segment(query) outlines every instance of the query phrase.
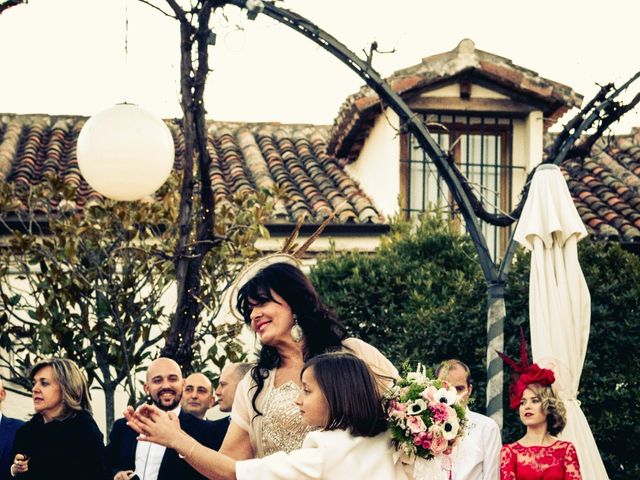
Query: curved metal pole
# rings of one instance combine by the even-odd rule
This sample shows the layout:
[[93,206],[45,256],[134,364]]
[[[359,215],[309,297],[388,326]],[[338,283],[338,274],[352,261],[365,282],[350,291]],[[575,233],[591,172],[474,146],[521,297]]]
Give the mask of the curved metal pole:
[[345,64],[362,78],[400,118],[401,127],[410,131],[417,139],[421,147],[433,160],[439,173],[445,181],[460,210],[479,257],[480,265],[488,287],[488,308],[487,331],[488,338],[487,355],[487,413],[502,427],[502,360],[496,355],[496,350],[503,351],[503,326],[505,315],[504,295],[505,279],[499,275],[496,265],[491,258],[485,239],[480,229],[478,220],[469,198],[460,181],[447,155],[430,135],[425,125],[403,100],[369,64],[358,57],[339,41],[305,18],[293,12],[277,7],[273,3],[256,0],[228,0],[224,2],[249,10],[249,19],[255,18],[258,13],[262,13],[284,24],[315,42]]
[[[497,270],[491,258],[485,239],[481,232],[478,221],[470,202],[449,162],[449,157],[431,136],[424,124],[402,99],[368,63],[362,60],[335,38],[305,18],[293,12],[280,8],[269,2],[263,2],[262,13],[288,26],[316,43],[340,60],[363,79],[400,118],[403,127],[411,131],[425,152],[431,157],[459,207],[470,235],[478,253],[484,275],[488,282],[498,280]],[[247,0],[230,0],[226,2],[255,12],[255,1]]]

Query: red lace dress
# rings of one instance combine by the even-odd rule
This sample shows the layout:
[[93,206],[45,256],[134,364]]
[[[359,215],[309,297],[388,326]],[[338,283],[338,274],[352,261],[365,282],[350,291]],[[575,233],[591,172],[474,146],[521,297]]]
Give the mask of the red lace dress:
[[526,447],[517,442],[504,445],[501,451],[500,480],[581,480],[582,478],[575,448],[572,443],[558,440],[549,446],[536,446]]

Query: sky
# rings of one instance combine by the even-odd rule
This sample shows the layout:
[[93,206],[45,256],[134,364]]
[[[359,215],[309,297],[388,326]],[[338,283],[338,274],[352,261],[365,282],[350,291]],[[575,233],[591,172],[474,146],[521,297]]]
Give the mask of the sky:
[[[533,1],[495,0],[285,0],[278,5],[305,16],[360,55],[375,39],[381,50],[394,52],[374,55],[373,67],[384,76],[420,62],[423,57],[452,50],[464,38],[472,38],[477,48],[506,58],[551,80],[565,84],[589,99],[598,91],[598,84],[613,82],[619,85],[640,69],[637,29],[640,4],[637,0],[539,0]],[[28,4],[10,8],[0,15],[0,112],[91,115],[120,102],[135,103],[163,118],[180,117],[179,94],[179,22],[136,0],[29,0]],[[210,118],[229,121],[331,124],[345,98],[364,84],[357,75],[310,40],[263,15],[253,22],[235,6],[215,14],[211,25],[217,34],[217,44],[209,49],[211,72],[206,85],[205,104]],[[632,126],[640,126],[640,111],[638,107],[613,128],[618,133],[628,132]],[[167,11],[164,0],[150,0]]]

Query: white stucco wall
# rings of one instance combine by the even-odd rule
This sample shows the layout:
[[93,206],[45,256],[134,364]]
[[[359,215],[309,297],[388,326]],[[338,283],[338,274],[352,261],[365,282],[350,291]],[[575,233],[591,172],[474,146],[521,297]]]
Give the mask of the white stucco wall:
[[513,142],[514,146],[513,157],[513,165],[521,168],[513,170],[512,197],[512,203],[515,208],[529,172],[542,161],[543,147],[543,113],[540,111],[531,111],[524,120],[514,120],[514,135]]
[[[427,91],[420,94],[420,97],[451,97],[458,98],[460,95],[460,86],[457,84],[452,84],[443,87]],[[471,98],[504,99],[510,98],[498,92],[476,84],[471,84]]]
[[[334,236],[323,233],[320,237],[316,239],[306,252],[312,253],[320,253],[329,251],[334,245],[337,251],[349,251],[372,252],[380,245],[380,235],[375,234],[367,235],[339,235]],[[268,239],[260,239],[256,242],[256,246],[260,251],[267,252],[280,252],[285,239],[273,237]],[[301,235],[296,242],[300,245],[304,244],[308,237]]]
[[527,172],[531,171],[536,166],[542,161],[544,141],[543,122],[543,111],[533,111],[527,116],[526,123],[527,135],[525,145],[527,162],[526,165]]
[[346,170],[360,185],[371,198],[378,209],[385,216],[393,215],[398,209],[398,198],[400,191],[399,138],[398,134],[399,122],[398,116],[391,110],[387,108],[384,115],[379,115],[374,124],[368,136],[356,161],[346,166]]

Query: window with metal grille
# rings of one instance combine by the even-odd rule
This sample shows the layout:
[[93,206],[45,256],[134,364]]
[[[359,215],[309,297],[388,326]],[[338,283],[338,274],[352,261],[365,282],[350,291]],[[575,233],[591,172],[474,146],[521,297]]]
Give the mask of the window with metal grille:
[[[478,115],[422,113],[423,120],[434,138],[444,150],[451,150],[456,164],[482,199],[487,210],[493,212],[507,212],[511,210],[512,182],[513,170],[520,167],[514,167],[512,159],[513,143],[513,119],[494,115]],[[413,217],[429,209],[441,209],[453,216],[452,208],[453,200],[445,182],[440,176],[434,163],[420,147],[415,137],[408,133],[402,160],[404,211],[408,217]],[[505,229],[481,222],[481,227],[494,260],[500,257],[506,246],[509,232]]]

